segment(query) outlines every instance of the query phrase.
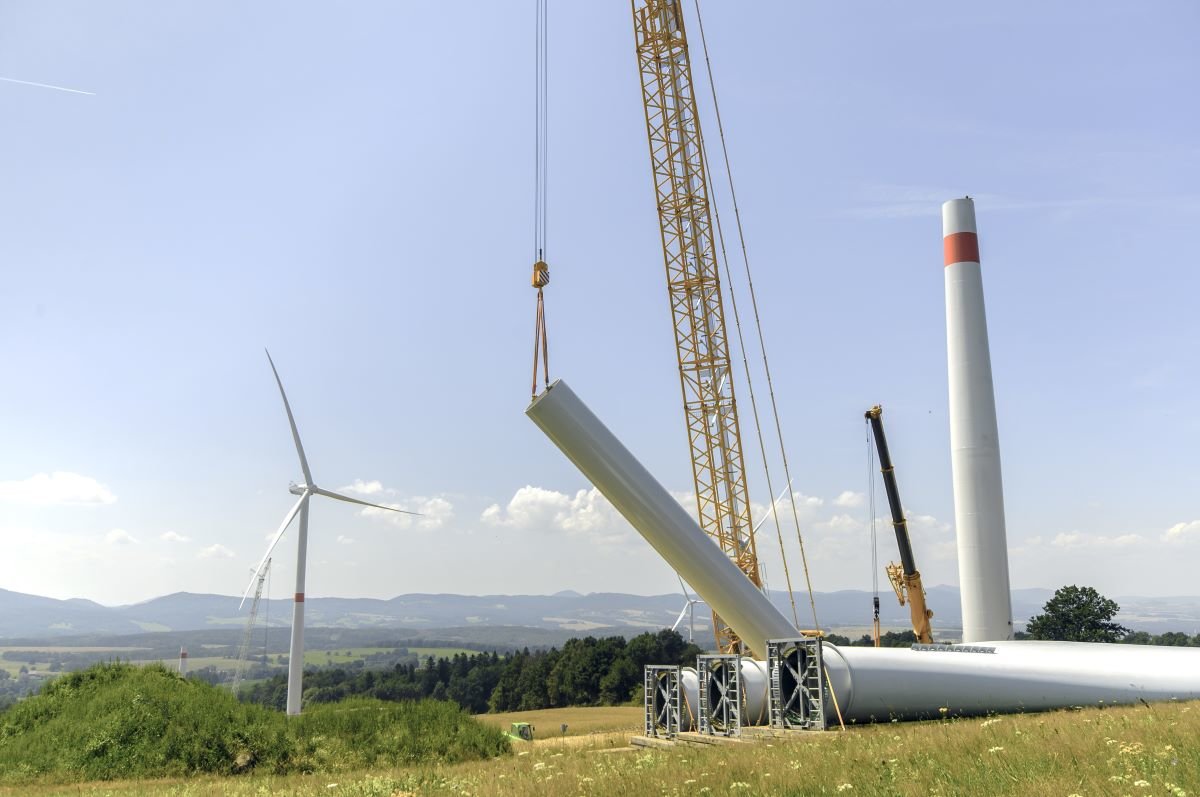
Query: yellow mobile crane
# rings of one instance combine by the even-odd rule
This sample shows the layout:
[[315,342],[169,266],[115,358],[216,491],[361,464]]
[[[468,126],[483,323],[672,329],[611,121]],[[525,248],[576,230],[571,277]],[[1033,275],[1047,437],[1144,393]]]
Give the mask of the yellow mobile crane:
[[[885,569],[901,606],[909,605],[913,631],[920,642],[926,644],[933,642],[930,620],[934,613],[926,607],[926,598],[920,574],[917,570],[907,526],[899,496],[895,473],[882,424],[882,407],[878,404],[865,412],[865,418],[870,424],[876,443],[879,461],[901,558],[901,564],[889,563]],[[878,640],[878,601],[876,597],[876,636]]]
[[[700,524],[755,586],[762,587],[749,504],[716,253],[706,167],[680,0],[632,0],[636,45],[680,375]],[[738,653],[741,645],[735,633],[714,613],[714,629],[719,650]]]

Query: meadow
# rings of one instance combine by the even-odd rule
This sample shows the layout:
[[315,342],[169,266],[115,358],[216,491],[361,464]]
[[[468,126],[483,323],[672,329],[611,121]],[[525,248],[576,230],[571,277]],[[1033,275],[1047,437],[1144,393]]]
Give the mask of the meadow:
[[[0,790],[0,795],[138,797],[145,795],[259,797],[266,795],[365,797],[404,797],[412,795],[455,795],[459,797],[614,795],[672,797],[699,795],[901,795],[963,795],[1028,795],[1052,797],[1126,795],[1200,797],[1200,703],[1081,710],[916,723],[896,723],[696,748],[682,746],[661,750],[620,747],[612,743],[611,724],[628,726],[628,712],[595,722],[585,744],[512,744],[512,754],[472,762],[420,764],[408,767],[373,766],[326,773],[277,775],[261,772],[237,776],[54,785],[45,783]],[[613,709],[567,709],[553,717],[576,727],[588,724],[588,715]],[[542,711],[512,717],[545,724]]]

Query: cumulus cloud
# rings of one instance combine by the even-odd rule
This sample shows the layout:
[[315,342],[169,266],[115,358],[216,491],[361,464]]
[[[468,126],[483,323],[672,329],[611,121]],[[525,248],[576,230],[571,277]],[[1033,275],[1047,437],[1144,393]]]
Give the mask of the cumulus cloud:
[[107,533],[104,540],[110,545],[121,545],[136,544],[137,540],[126,530],[118,528],[114,528]]
[[1141,535],[1133,534],[1128,534],[1116,536],[1091,535],[1076,531],[1057,534],[1050,542],[1052,546],[1069,549],[1092,547],[1109,548],[1118,547],[1125,547],[1141,543],[1145,541]]
[[184,543],[190,542],[190,538],[173,531],[167,531],[160,535],[160,539],[167,542]]
[[361,516],[382,519],[403,528],[414,527],[424,529],[437,529],[446,525],[454,516],[454,508],[451,502],[440,496],[427,497],[415,496],[404,500],[395,502],[377,499],[375,503],[408,512],[418,512],[420,517],[366,506],[361,512]]
[[[626,539],[630,533],[629,526],[606,499],[594,488],[590,490],[580,489],[573,495],[533,486],[519,488],[505,508],[496,503],[485,509],[480,520],[489,525],[527,530],[556,530],[587,535],[600,541],[615,542]],[[676,496],[679,500],[687,496]]]
[[104,485],[90,477],[70,472],[59,471],[48,474],[40,473],[27,479],[0,482],[0,501],[36,505],[100,505],[116,503],[117,497]]
[[198,557],[208,559],[212,558],[223,559],[231,559],[235,557],[235,553],[224,545],[218,544],[214,544],[203,549],[198,553]]
[[353,484],[341,487],[338,491],[343,492],[354,493],[362,495],[374,495],[385,491],[382,483],[377,480],[365,482],[357,478]]
[[1200,539],[1200,520],[1193,520],[1195,521],[1177,523],[1170,528],[1162,535],[1162,539],[1167,542],[1177,543],[1192,539]]
[[833,505],[844,508],[855,508],[861,506],[864,500],[864,495],[863,493],[846,490],[839,494],[833,501]]

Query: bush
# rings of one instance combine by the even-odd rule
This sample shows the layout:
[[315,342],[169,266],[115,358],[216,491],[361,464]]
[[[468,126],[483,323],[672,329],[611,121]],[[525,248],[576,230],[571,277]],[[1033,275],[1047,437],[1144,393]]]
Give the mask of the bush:
[[100,664],[53,680],[38,694],[0,713],[0,782],[19,782],[40,778],[59,780],[96,780],[180,776],[199,773],[232,774],[257,769],[280,773],[295,771],[329,771],[376,763],[411,763],[427,760],[459,761],[495,756],[508,750],[504,733],[478,724],[455,705],[434,703],[389,704],[363,699],[316,707],[297,719],[259,706],[241,703],[226,691],[196,680],[187,680],[159,665]]

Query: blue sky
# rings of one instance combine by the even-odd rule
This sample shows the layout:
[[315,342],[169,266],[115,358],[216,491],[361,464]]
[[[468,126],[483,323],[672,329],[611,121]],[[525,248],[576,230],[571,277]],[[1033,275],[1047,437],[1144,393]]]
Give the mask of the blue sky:
[[[384,597],[406,592],[671,591],[673,575],[526,420],[534,294],[527,284],[532,247],[534,3],[360,3],[342,7],[261,3],[35,2],[0,4],[0,361],[0,588],[117,604],[177,590],[237,593],[291,501],[285,486],[300,475],[263,348],[269,346],[289,391],[317,482],[429,513],[416,524],[361,514],[341,505],[314,507],[308,593]],[[1088,583],[1109,594],[1190,594],[1200,545],[1197,276],[1200,200],[1200,111],[1191,99],[1200,69],[1200,10],[1193,4],[739,4],[707,1],[705,21],[816,589],[870,588],[864,408],[881,401],[926,584],[955,583],[939,204],[961,194],[976,196],[997,397],[1014,587]],[[551,2],[549,316],[553,374],[566,378],[670,490],[687,494],[690,476],[627,4]],[[772,587],[784,586],[769,524],[759,542]],[[273,592],[289,594],[293,536],[283,542]],[[758,468],[750,479],[756,500],[769,500]],[[893,555],[881,524],[881,557]]]

